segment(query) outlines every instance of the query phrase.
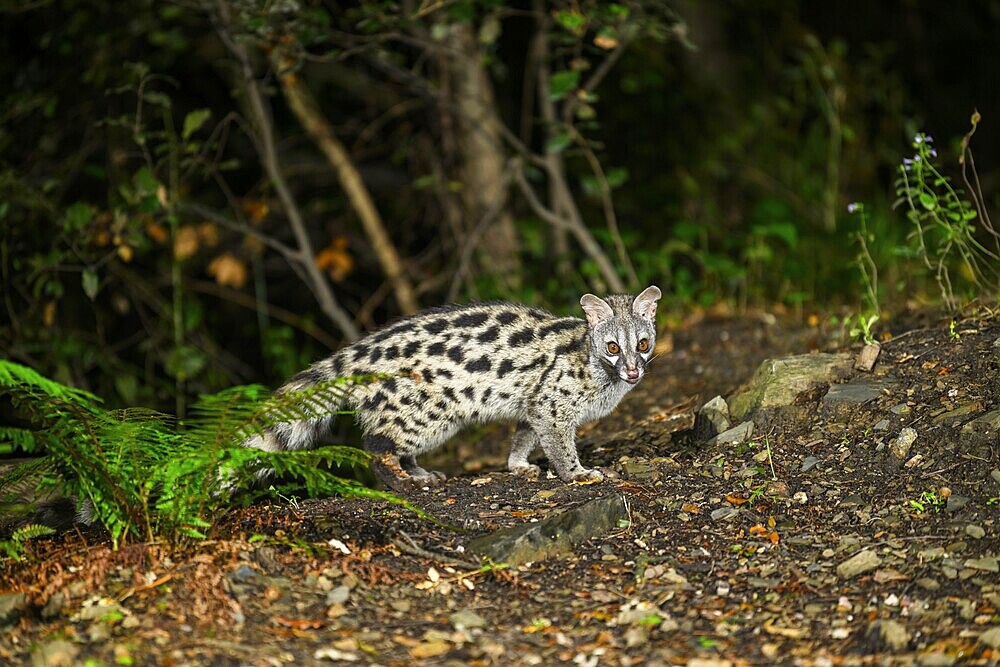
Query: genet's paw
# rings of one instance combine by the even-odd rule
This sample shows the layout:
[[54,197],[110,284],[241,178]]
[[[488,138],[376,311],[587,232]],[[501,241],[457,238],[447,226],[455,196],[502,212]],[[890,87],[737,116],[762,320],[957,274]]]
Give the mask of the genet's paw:
[[536,480],[540,478],[541,470],[539,466],[531,464],[521,465],[510,468],[510,473],[518,477],[529,480]]
[[425,471],[422,473],[411,473],[405,477],[398,479],[396,482],[398,490],[418,490],[427,487],[434,488],[442,485],[447,478],[443,473],[436,471]]
[[601,482],[604,478],[604,474],[600,471],[596,469],[584,469],[579,472],[572,475],[571,482],[578,484],[591,484]]

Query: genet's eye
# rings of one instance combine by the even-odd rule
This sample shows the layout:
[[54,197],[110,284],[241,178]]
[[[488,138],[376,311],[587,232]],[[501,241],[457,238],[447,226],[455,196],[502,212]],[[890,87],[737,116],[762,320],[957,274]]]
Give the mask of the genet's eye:
[[639,352],[644,352],[648,351],[649,347],[649,343],[647,339],[642,339],[637,343],[637,348]]
[[613,355],[617,355],[621,352],[619,345],[614,342],[608,342],[607,347],[608,352]]

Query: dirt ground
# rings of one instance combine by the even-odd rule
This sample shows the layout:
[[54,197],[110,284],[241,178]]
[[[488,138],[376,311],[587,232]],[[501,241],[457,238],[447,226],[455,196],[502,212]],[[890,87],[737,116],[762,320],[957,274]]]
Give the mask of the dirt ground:
[[[582,430],[582,462],[617,471],[618,479],[590,485],[565,485],[552,477],[529,483],[502,472],[504,428],[487,429],[450,447],[467,464],[441,488],[407,495],[431,514],[463,531],[437,526],[393,505],[365,500],[279,500],[230,513],[206,540],[177,555],[158,545],[134,544],[113,553],[99,531],[74,532],[29,543],[27,559],[0,573],[0,593],[24,592],[18,610],[0,616],[0,664],[310,665],[337,662],[386,665],[994,665],[1000,663],[1000,539],[1000,437],[987,427],[962,427],[1000,408],[1000,321],[987,319],[918,322],[884,343],[874,374],[886,382],[876,396],[837,412],[825,402],[826,384],[800,395],[792,412],[761,420],[753,439],[740,445],[709,444],[689,431],[672,433],[678,420],[714,396],[733,393],[765,358],[832,350],[837,344],[823,327],[788,327],[763,318],[699,320],[673,332],[672,350],[660,355],[649,375],[612,416]],[[615,493],[625,499],[629,517],[562,555],[513,567],[481,562],[467,548],[473,538],[501,528],[525,524]],[[917,436],[898,465],[891,461],[901,433],[907,427]]]

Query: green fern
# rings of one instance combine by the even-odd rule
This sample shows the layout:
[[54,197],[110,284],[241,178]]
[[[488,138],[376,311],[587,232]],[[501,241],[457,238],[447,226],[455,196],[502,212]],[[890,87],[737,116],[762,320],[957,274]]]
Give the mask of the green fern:
[[[294,452],[266,452],[241,446],[245,439],[279,423],[320,418],[337,413],[328,406],[340,406],[353,385],[380,380],[381,376],[339,378],[302,390],[271,395],[261,386],[236,387],[200,398],[191,408],[191,417],[178,424],[175,417],[144,408],[105,410],[96,396],[58,384],[23,366],[0,359],[0,393],[6,393],[37,427],[28,435],[0,432],[0,442],[29,442],[44,450],[55,474],[49,476],[47,484],[61,483],[68,494],[75,496],[109,532],[116,548],[125,539],[165,539],[171,542],[202,536],[229,499],[228,489],[249,485],[267,470],[301,480],[309,493],[386,499],[427,516],[395,495],[369,488],[326,471],[328,466],[367,467],[371,456],[355,447],[337,446]],[[7,481],[0,477],[0,492]]]
[[56,531],[50,527],[38,524],[30,524],[21,527],[14,531],[10,538],[6,540],[0,540],[0,551],[8,558],[18,561],[22,560],[24,543],[29,540],[44,536],[53,535]]

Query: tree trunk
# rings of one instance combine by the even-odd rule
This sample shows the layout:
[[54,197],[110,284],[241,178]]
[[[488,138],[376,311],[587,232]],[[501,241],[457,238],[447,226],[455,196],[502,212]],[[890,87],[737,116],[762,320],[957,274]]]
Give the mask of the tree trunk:
[[506,157],[501,137],[499,118],[492,84],[485,69],[473,25],[469,22],[459,22],[452,26],[452,47],[462,55],[451,59],[447,66],[454,107],[457,111],[457,148],[461,174],[463,207],[465,211],[466,239],[478,239],[476,257],[481,270],[499,280],[509,289],[517,289],[521,277],[520,244],[512,216],[506,204],[509,186],[505,173]]

